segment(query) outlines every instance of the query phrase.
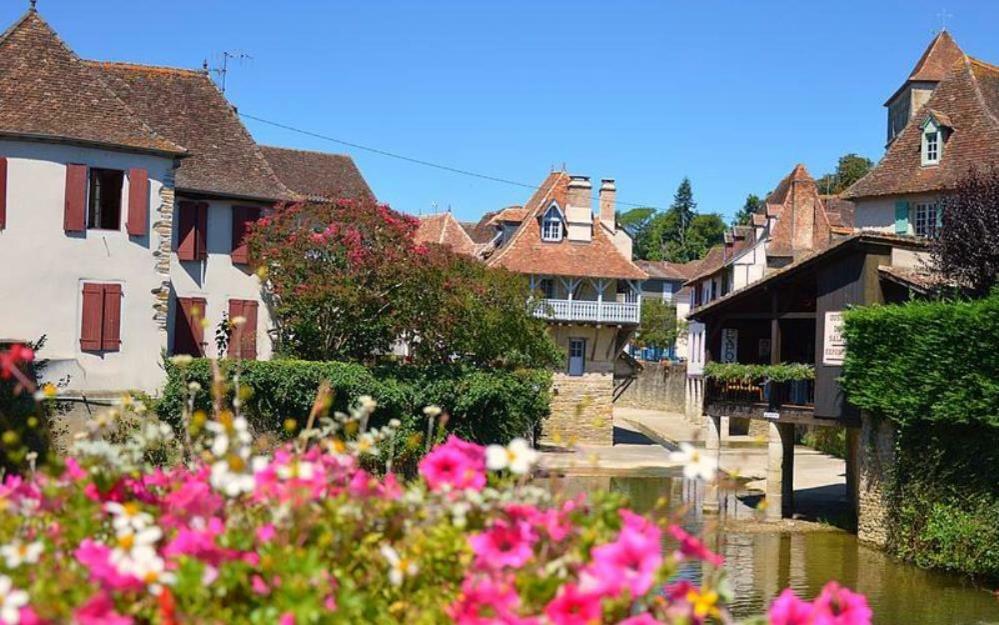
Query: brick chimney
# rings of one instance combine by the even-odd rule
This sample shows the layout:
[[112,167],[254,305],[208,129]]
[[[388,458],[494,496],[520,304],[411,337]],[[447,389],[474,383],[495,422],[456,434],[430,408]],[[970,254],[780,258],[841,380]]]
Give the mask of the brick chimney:
[[614,179],[603,178],[601,182],[601,186],[599,190],[599,220],[613,232],[616,228],[615,212],[616,208],[616,188]]
[[593,215],[591,205],[591,193],[592,187],[589,177],[572,175],[567,187],[567,204],[565,211],[568,239],[574,241],[591,241],[592,235]]

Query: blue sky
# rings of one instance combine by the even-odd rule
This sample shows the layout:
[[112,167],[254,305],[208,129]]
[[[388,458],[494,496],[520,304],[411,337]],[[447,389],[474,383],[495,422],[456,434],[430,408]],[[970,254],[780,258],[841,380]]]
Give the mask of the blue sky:
[[[226,93],[242,112],[355,143],[535,185],[555,166],[591,177],[616,177],[621,202],[667,206],[681,177],[689,176],[701,210],[732,215],[749,192],[764,194],[799,161],[816,176],[832,169],[839,155],[852,151],[877,159],[884,149],[884,100],[901,84],[947,13],[947,26],[966,53],[999,64],[999,2],[884,1],[710,2],[485,0],[397,2],[372,0],[349,2],[171,0],[167,2],[39,0],[38,9],[81,57],[199,68],[204,57],[218,65],[223,49],[248,53],[253,60],[233,64]],[[474,219],[485,211],[526,201],[530,190],[426,168],[247,121],[259,142],[352,154],[378,197],[398,209],[414,213],[450,208],[462,219]],[[27,0],[2,0],[0,22],[11,23],[27,7]]]

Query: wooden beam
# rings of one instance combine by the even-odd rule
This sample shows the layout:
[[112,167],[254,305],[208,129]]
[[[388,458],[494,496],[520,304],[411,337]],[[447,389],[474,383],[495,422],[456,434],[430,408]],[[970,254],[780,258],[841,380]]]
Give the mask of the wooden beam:
[[771,312],[765,312],[763,313],[727,313],[721,318],[724,320],[771,320],[775,318],[780,319],[816,319],[816,312],[787,312],[775,314]]

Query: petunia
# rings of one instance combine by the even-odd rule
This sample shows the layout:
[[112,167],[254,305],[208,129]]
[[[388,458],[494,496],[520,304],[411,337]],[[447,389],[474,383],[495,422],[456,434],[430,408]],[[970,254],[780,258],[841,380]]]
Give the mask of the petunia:
[[808,625],[812,616],[813,608],[812,604],[802,600],[790,589],[785,589],[772,603],[768,613],[770,625]]
[[833,581],[826,584],[814,602],[813,625],[871,625],[872,612],[865,597],[859,593],[855,593]]
[[583,592],[571,581],[562,586],[555,598],[551,600],[543,611],[553,625],[591,625],[602,622],[602,609],[600,594]]

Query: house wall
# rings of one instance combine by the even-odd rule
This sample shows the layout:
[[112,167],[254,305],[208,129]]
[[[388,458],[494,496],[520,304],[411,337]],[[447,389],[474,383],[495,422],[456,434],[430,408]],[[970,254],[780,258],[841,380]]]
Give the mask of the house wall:
[[734,291],[743,288],[763,278],[766,267],[766,261],[765,240],[758,240],[751,249],[733,261],[732,266],[732,283]]
[[675,350],[676,358],[684,360],[689,359],[688,338],[688,333],[682,329],[682,324],[686,322],[687,315],[690,309],[689,297],[685,298],[680,295],[675,298],[677,320],[678,326],[681,330],[677,335]]
[[893,196],[855,200],[855,223],[857,228],[896,234],[895,215],[895,204],[897,200],[904,199],[910,203],[910,212],[908,220],[908,228],[906,234],[914,234],[913,217],[911,207],[919,203],[938,201],[938,197],[933,194],[920,194],[922,195]]
[[[171,194],[173,165],[172,158],[65,145],[1,140],[0,153],[8,158],[7,227],[0,231],[0,267],[5,267],[0,280],[0,338],[31,340],[47,335],[47,344],[38,356],[52,360],[45,374],[51,381],[70,375],[68,391],[154,390],[161,384],[160,354],[167,344],[167,333],[157,309],[167,276],[156,263],[162,235],[169,237],[171,223],[161,219],[160,210]],[[66,167],[70,163],[124,170],[137,166],[147,169],[149,186],[148,235],[129,237],[124,226],[127,217],[128,175],[123,184],[121,227],[116,231],[87,230],[83,233],[67,233],[63,231]],[[83,281],[118,283],[123,286],[121,313],[121,346],[119,352],[83,352],[79,347]]]
[[[170,349],[172,349],[177,297],[199,297],[207,299],[204,314],[208,324],[204,332],[206,356],[219,356],[215,343],[215,331],[223,316],[229,309],[229,299],[255,300],[259,302],[257,326],[257,359],[270,359],[272,352],[272,342],[268,331],[272,326],[271,312],[262,296],[260,281],[249,266],[233,264],[231,259],[233,214],[233,205],[251,205],[251,202],[234,200],[209,200],[207,223],[207,259],[203,261],[179,261],[175,252],[171,254],[170,271],[173,284],[173,293],[170,310]],[[180,201],[191,198],[179,193],[174,216],[175,224]],[[178,236],[175,232],[172,249],[176,249]]]

